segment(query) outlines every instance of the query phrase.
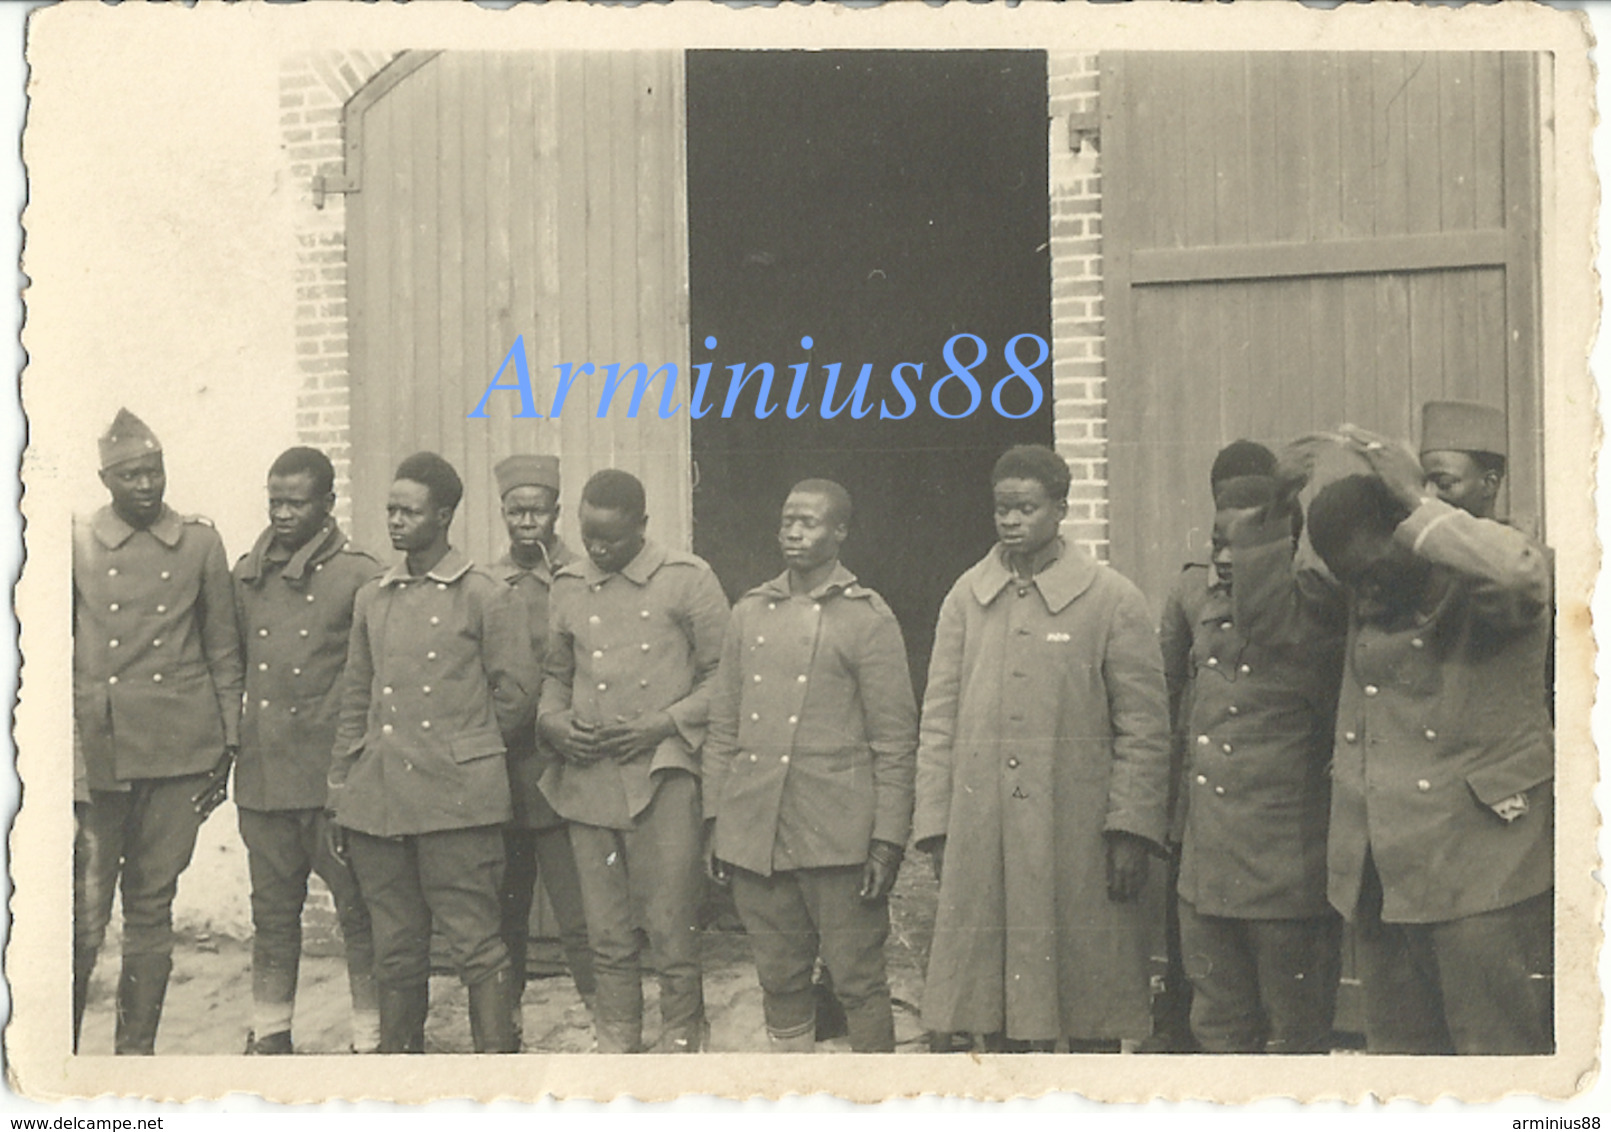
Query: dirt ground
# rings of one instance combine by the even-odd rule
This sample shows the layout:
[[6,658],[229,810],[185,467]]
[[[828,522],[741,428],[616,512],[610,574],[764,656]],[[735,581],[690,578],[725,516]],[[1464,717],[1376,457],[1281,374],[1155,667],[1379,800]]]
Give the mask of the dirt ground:
[[[250,940],[191,930],[181,932],[156,1048],[159,1054],[240,1054],[251,1022]],[[745,936],[730,914],[716,917],[703,936],[704,985],[713,1052],[762,1052],[767,1048],[759,987]],[[891,900],[892,930],[886,953],[895,1008],[898,1049],[917,1053],[926,1048],[918,1014],[922,974],[934,918],[936,888],[925,857],[917,854],[904,868]],[[346,1053],[350,1043],[345,967],[337,948],[308,944],[301,967],[292,1039],[299,1053]],[[535,1052],[588,1052],[593,1042],[587,1012],[567,975],[531,978],[522,1004],[525,1050]],[[471,1048],[465,992],[454,976],[433,975],[426,1038],[428,1052],[469,1052]],[[117,961],[116,943],[109,940],[93,981],[80,1044],[82,1054],[108,1054],[112,1049]],[[645,1040],[652,1043],[658,1035],[657,989],[652,975],[646,978]],[[849,1050],[846,1041],[822,1042],[821,1050]]]

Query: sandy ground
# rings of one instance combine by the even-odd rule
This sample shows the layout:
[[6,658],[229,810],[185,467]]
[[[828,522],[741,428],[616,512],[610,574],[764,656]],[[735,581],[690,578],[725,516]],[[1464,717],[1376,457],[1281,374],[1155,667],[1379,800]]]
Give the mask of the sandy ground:
[[[239,1054],[244,1048],[251,1012],[250,940],[186,926],[181,920],[179,944],[155,1052],[159,1054]],[[703,935],[704,982],[713,1051],[758,1052],[767,1049],[759,989],[746,938],[730,915],[718,917]],[[892,900],[892,932],[886,951],[895,1008],[898,1048],[909,1053],[926,1049],[916,1007],[921,994],[921,976],[933,922],[936,888],[925,857],[918,855],[904,868]],[[339,1053],[349,1050],[350,1039],[345,968],[337,948],[310,939],[301,967],[293,1033],[296,1048],[303,1053]],[[587,1013],[567,976],[532,978],[524,997],[523,1022],[526,1050],[543,1052],[588,1052],[593,1042]],[[464,990],[453,976],[444,974],[432,978],[426,1048],[432,1052],[470,1052],[471,1046]],[[107,1054],[112,1050],[117,959],[116,941],[109,940],[93,982],[79,1050],[87,1054]],[[659,1033],[653,976],[646,978],[645,1040],[652,1043]],[[843,1040],[821,1043],[822,1050],[849,1050]]]

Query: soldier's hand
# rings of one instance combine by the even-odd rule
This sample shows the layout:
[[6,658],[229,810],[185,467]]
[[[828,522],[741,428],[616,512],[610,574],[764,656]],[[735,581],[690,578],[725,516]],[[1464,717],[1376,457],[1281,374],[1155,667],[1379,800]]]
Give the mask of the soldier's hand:
[[227,746],[219,761],[209,773],[206,783],[191,799],[194,811],[203,822],[228,797],[228,779],[238,749],[233,746]]
[[732,866],[727,862],[719,859],[716,855],[716,843],[715,834],[716,818],[706,820],[704,831],[704,860],[706,874],[712,882],[723,888],[730,886],[732,876]]
[[1123,832],[1113,832],[1106,836],[1106,855],[1108,896],[1111,901],[1123,903],[1132,902],[1139,896],[1148,872],[1148,846],[1143,838]]
[[663,711],[647,713],[629,721],[602,726],[597,733],[598,748],[607,755],[625,761],[653,752],[662,741],[676,734],[676,726],[670,715]]
[[864,902],[872,903],[886,898],[894,886],[904,854],[902,847],[886,841],[874,840],[870,843],[868,858],[864,865],[862,883],[858,894]]
[[1424,472],[1418,458],[1404,446],[1368,431],[1351,426],[1344,426],[1344,432],[1370,465],[1373,471],[1404,506],[1414,510],[1430,493],[1426,489]]
[[566,761],[582,765],[587,765],[601,760],[606,755],[598,748],[596,727],[578,720],[574,712],[556,712],[540,718],[537,724],[537,730],[542,739]]
[[946,840],[944,836],[926,839],[916,847],[929,855],[932,872],[937,883],[942,882],[942,878]]
[[347,869],[351,869],[350,849],[347,829],[336,821],[334,813],[326,812],[325,839],[329,855]]
[[1488,808],[1508,824],[1527,814],[1529,806],[1527,798],[1524,793],[1518,793],[1493,804]]

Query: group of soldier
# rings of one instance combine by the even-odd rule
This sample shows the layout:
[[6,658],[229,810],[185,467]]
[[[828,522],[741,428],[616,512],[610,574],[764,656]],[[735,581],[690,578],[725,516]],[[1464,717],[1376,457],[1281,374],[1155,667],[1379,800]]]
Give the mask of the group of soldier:
[[[247,1053],[288,1054],[309,875],[329,885],[347,950],[354,1052],[423,1052],[434,936],[465,984],[475,1051],[518,1052],[533,887],[541,879],[600,1052],[695,1052],[707,1046],[698,907],[707,882],[727,887],[748,933],[772,1051],[816,1049],[824,967],[854,1051],[892,1051],[897,1043],[885,959],[890,895],[909,844],[929,858],[940,890],[921,1006],[932,1049],[1323,1052],[1331,1040],[1343,921],[1352,923],[1370,1051],[1528,1054],[1550,1050],[1553,747],[1545,671],[1551,631],[1550,569],[1542,548],[1492,516],[1504,472],[1504,416],[1452,401],[1424,408],[1422,454],[1356,429],[1297,442],[1280,454],[1240,440],[1214,462],[1213,562],[1183,571],[1158,629],[1139,588],[1060,535],[1071,474],[1050,448],[1013,447],[992,470],[996,545],[955,583],[941,608],[920,712],[895,615],[839,560],[854,514],[843,486],[809,478],[787,492],[777,530],[784,571],[730,603],[706,562],[648,538],[644,486],[624,470],[597,471],[580,492],[580,556],[558,536],[560,466],[554,456],[513,455],[494,467],[510,547],[490,568],[474,565],[447,537],[465,486],[447,460],[422,451],[398,465],[385,503],[393,566],[355,549],[334,518],[334,469],[317,449],[290,448],[267,473],[269,525],[231,572],[212,524],[167,507],[161,443],[125,409],[99,442],[108,505],[74,525],[75,878],[74,1049],[116,888],[123,898],[115,1052],[152,1054],[172,962],[172,902],[202,823],[233,786],[251,885],[253,1006]],[[1153,1011],[1151,965],[1164,902],[1181,1012]],[[659,983],[659,1033],[645,1045],[645,939]],[[1150,873],[1169,880],[1168,900],[1145,899]]]

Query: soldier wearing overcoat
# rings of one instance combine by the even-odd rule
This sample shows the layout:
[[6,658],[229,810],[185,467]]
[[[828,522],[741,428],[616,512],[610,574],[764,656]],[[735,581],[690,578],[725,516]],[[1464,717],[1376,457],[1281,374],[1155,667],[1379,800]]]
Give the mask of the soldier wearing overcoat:
[[[1550,575],[1545,555],[1529,538],[1504,524],[1474,516],[1435,497],[1412,453],[1361,433],[1355,444],[1375,474],[1349,476],[1323,487],[1310,505],[1308,524],[1313,546],[1346,590],[1346,661],[1337,714],[1328,859],[1330,903],[1356,925],[1369,1049],[1380,1052],[1514,1054],[1551,1050],[1549,979],[1553,880],[1553,742],[1543,685],[1550,626]],[[1312,596],[1297,597],[1288,546],[1253,527],[1235,559],[1239,607],[1245,590],[1252,618],[1314,613]]]
[[[525,988],[530,919],[537,884],[540,880],[557,923],[565,959],[580,997],[591,1007],[596,987],[577,867],[566,823],[544,797],[539,786],[542,773],[557,756],[538,740],[534,729],[522,729],[510,738],[507,757],[514,818],[504,832],[506,867],[500,896],[506,946],[510,955],[516,1028],[521,1031],[521,1002]],[[503,459],[494,469],[510,546],[489,571],[511,587],[524,618],[535,663],[540,667],[546,650],[550,596],[555,571],[577,559],[558,534],[560,469],[556,456],[519,454]]]
[[388,531],[405,558],[358,591],[330,779],[331,804],[373,919],[382,1052],[423,1052],[432,927],[444,934],[454,965],[468,989],[472,1035],[477,1053],[515,1051],[507,951],[502,940],[498,895],[504,862],[502,827],[512,816],[504,737],[530,725],[538,674],[513,593],[447,543],[447,532],[463,486],[452,466],[434,453],[418,453],[399,464],[388,502]]
[[710,828],[712,869],[719,881],[731,880],[736,905],[749,933],[762,987],[767,1029],[775,1052],[814,1050],[816,1015],[811,973],[820,951],[848,1020],[850,1044],[858,1052],[893,1052],[895,1035],[883,950],[889,931],[888,899],[910,830],[915,770],[916,709],[901,631],[888,605],[838,561],[850,519],[849,494],[832,481],[808,480],[796,485],[784,503],[779,542],[790,569],[746,593],[734,610],[712,695],[710,729],[703,758],[705,813]]
[[253,923],[253,1022],[248,1054],[292,1053],[291,1029],[301,950],[301,920],[310,874],[317,873],[332,893],[344,943],[352,1008],[353,1049],[373,1053],[379,1039],[371,924],[351,869],[329,854],[326,822],[327,783],[356,593],[382,570],[376,559],[353,546],[333,516],[333,469],[327,456],[313,448],[289,448],[271,466],[267,480],[270,524],[233,569],[235,601],[247,668],[241,751],[234,775],[239,826],[247,851]]
[[706,1032],[698,943],[697,906],[702,882],[699,756],[708,723],[709,685],[719,662],[729,609],[719,582],[703,559],[649,542],[642,484],[627,472],[606,468],[584,486],[579,518],[587,559],[562,567],[554,577],[538,735],[563,756],[542,776],[542,791],[557,812],[568,821],[581,882],[597,988],[594,1022],[600,1052],[629,1053],[643,1050],[640,915],[657,959],[662,1027],[657,1049],[667,1052],[698,1052]]
[[190,862],[200,822],[222,801],[233,754],[238,747],[243,679],[228,565],[221,540],[208,519],[181,515],[163,503],[166,481],[161,445],[144,422],[124,409],[99,441],[101,477],[113,500],[87,519],[75,519],[73,528],[74,688],[75,756],[82,759],[87,802],[78,803],[75,844],[74,1041],[76,1046],[91,974],[111,916],[115,888],[121,883],[123,926],[115,1047],[118,1054],[152,1054],[172,962],[172,906],[180,875]]

